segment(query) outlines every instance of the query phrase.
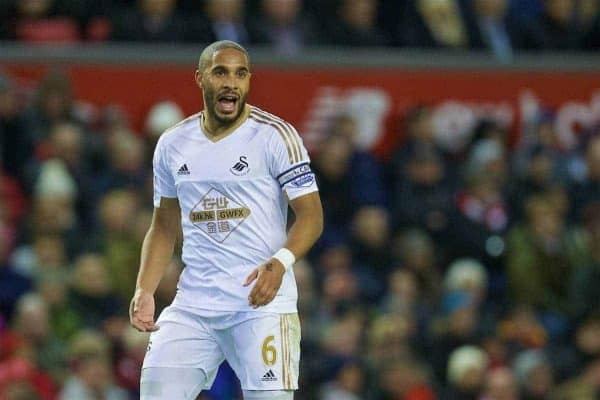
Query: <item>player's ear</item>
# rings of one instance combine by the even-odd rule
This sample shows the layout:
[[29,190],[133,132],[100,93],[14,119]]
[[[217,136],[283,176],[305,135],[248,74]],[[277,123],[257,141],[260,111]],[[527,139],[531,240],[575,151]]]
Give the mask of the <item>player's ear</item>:
[[202,73],[198,70],[196,70],[195,73],[195,80],[199,88],[202,89]]

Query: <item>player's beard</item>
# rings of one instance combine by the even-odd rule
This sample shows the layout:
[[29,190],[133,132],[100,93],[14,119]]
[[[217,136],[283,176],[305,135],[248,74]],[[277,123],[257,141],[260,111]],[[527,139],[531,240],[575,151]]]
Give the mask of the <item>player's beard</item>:
[[247,93],[240,96],[236,103],[237,109],[235,113],[227,115],[219,114],[217,110],[218,96],[213,88],[209,88],[205,85],[204,90],[204,95],[205,109],[209,114],[211,118],[223,126],[232,125],[240,118],[245,108],[247,97]]

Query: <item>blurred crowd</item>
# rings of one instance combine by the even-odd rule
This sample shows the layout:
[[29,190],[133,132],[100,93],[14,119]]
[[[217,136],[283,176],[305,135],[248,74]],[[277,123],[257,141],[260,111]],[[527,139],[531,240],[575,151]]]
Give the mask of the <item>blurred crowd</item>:
[[[329,121],[327,132],[311,156],[325,210],[326,231],[309,256],[294,267],[298,285],[303,338],[299,399],[348,400],[467,400],[560,399],[592,400],[600,397],[600,215],[600,130],[596,127],[582,130],[578,147],[564,149],[557,134],[552,110],[543,110],[524,123],[516,144],[504,128],[488,120],[481,120],[461,146],[444,147],[434,133],[431,108],[424,104],[409,111],[395,133],[401,139],[386,160],[359,149],[357,115],[341,112]],[[0,76],[0,400],[122,400],[139,398],[138,379],[148,337],[128,326],[127,308],[135,283],[141,243],[152,216],[151,156],[161,132],[184,117],[175,103],[163,102],[150,108],[143,131],[135,131],[122,111],[113,105],[96,111],[75,99],[68,76],[51,70],[29,96],[23,96],[19,86],[6,75]],[[159,311],[172,300],[183,264],[175,257],[155,295]],[[202,399],[226,400],[239,398],[238,387],[230,369],[223,367],[212,391]]]
[[14,40],[30,43],[60,43],[117,41],[122,42],[207,43],[228,38],[244,45],[268,46],[285,55],[297,55],[304,47],[327,45],[331,46],[376,47],[380,46],[486,50],[502,61],[510,61],[514,53],[523,50],[569,50],[592,51],[600,48],[600,4],[597,0],[322,0],[94,0],[0,0],[0,40]]

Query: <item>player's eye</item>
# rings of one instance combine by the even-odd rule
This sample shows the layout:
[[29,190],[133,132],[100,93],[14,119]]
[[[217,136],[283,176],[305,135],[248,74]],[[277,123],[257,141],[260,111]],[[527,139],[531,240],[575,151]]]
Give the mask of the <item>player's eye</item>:
[[220,77],[225,75],[225,71],[221,69],[217,69],[214,71],[214,75],[215,75]]
[[237,75],[238,75],[239,78],[245,78],[247,76],[248,72],[246,71],[238,71]]

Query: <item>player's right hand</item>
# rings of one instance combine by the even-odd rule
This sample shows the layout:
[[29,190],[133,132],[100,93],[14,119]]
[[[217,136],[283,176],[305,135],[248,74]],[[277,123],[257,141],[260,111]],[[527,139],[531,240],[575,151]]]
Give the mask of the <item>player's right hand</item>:
[[129,312],[131,325],[139,331],[142,332],[153,332],[159,329],[159,328],[154,322],[155,302],[152,294],[141,289],[137,289],[131,302]]

